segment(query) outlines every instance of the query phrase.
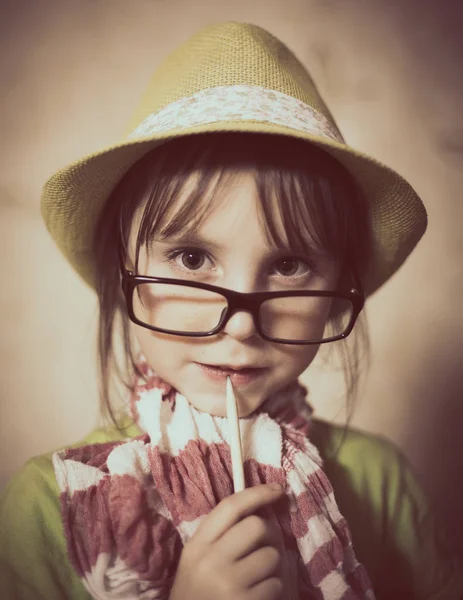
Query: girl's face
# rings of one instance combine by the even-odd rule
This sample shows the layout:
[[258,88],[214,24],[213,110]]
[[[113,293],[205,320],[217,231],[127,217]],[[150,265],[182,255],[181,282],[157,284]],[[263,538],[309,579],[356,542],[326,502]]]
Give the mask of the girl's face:
[[[244,170],[240,170],[225,189],[221,188],[206,216],[192,235],[179,235],[166,239],[154,239],[149,248],[141,247],[137,271],[143,275],[173,278],[206,283],[245,293],[260,291],[290,291],[301,289],[332,290],[336,288],[337,270],[335,260],[324,256],[296,257],[287,249],[277,248],[270,243],[263,227],[258,195],[253,176]],[[240,416],[247,416],[259,407],[268,396],[277,392],[296,380],[314,358],[320,346],[301,346],[276,343],[263,340],[255,329],[252,316],[245,312],[237,312],[231,318],[224,329],[214,336],[199,338],[163,334],[132,324],[141,350],[154,371],[186,397],[195,408],[213,415],[226,416],[226,375],[217,374],[213,367],[230,367],[235,369],[254,368],[251,374],[232,376]],[[129,242],[132,262],[140,217],[140,211],[134,220]],[[317,313],[313,327],[322,333],[330,306]],[[188,183],[176,201],[176,210],[183,203],[188,192]]]

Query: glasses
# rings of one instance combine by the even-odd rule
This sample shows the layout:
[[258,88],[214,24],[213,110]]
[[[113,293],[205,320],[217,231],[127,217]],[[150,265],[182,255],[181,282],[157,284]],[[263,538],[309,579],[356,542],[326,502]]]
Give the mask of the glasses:
[[345,293],[333,291],[307,291],[242,293],[212,285],[169,278],[151,277],[136,275],[122,268],[122,288],[125,296],[129,318],[136,324],[157,332],[188,337],[206,337],[214,335],[221,331],[236,312],[245,311],[251,314],[257,331],[263,339],[277,343],[307,345],[331,342],[347,337],[352,330],[356,320],[364,305],[364,294],[355,289]]

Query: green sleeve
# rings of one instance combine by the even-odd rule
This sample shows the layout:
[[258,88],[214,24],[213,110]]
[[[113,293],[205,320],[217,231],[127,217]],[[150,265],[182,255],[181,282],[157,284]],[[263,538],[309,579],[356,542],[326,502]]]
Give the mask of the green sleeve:
[[372,582],[377,600],[463,600],[463,564],[453,547],[446,529],[421,488],[408,462],[393,444],[384,439],[353,430],[348,430],[343,440],[343,429],[320,421],[315,423],[313,439],[325,461],[325,469],[332,483],[340,510],[349,523],[357,556],[365,566]]
[[[81,580],[68,560],[66,542],[62,525],[58,488],[51,459],[53,451],[45,455],[34,457],[12,476],[0,497],[0,600],[90,600],[91,596],[85,589]],[[84,438],[66,447],[77,447],[89,444],[123,440],[142,433],[128,418],[120,425],[128,428],[124,433],[112,428],[97,428]]]
[[31,459],[10,479],[0,498],[0,598],[7,600],[52,600],[56,599],[77,600],[89,600],[90,596],[67,559],[66,543],[62,526],[59,502],[59,492],[55,478],[50,455]]
[[394,578],[390,576],[396,569],[414,592],[414,597],[420,600],[463,600],[463,562],[456,552],[444,525],[443,520],[431,505],[407,461],[397,451],[392,457],[392,462],[388,474],[386,527],[384,532],[381,563],[378,575],[382,589],[394,592]]

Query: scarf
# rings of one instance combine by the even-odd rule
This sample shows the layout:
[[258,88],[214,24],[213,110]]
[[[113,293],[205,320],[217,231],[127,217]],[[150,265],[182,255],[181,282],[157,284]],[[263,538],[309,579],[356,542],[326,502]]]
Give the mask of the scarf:
[[[234,492],[227,417],[214,416],[195,409],[186,398],[157,376],[142,357],[138,367],[140,372],[127,403],[127,410],[144,433],[134,438],[67,449],[53,454],[53,463],[60,492],[61,513],[69,559],[90,595],[97,600],[168,600],[182,550],[201,522],[221,500]],[[280,500],[261,509],[257,514],[271,521],[280,532],[284,579],[284,600],[375,600],[366,570],[356,559],[347,520],[340,514],[331,484],[322,469],[322,462],[318,450],[309,440],[312,409],[306,401],[307,390],[296,382],[270,397],[250,416],[239,419],[246,487],[275,482],[284,485],[285,493]]]

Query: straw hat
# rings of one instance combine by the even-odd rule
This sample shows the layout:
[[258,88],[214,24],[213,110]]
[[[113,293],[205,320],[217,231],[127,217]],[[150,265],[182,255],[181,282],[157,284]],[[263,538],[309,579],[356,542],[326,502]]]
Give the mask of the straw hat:
[[371,206],[371,223],[373,234],[372,268],[364,284],[365,294],[370,295],[399,268],[424,233],[427,223],[426,211],[420,199],[406,181],[392,170],[346,144],[307,71],[286,46],[264,29],[250,24],[228,22],[205,28],[175,50],[156,71],[129,125],[127,135],[121,142],[85,157],[55,173],[44,186],[41,202],[43,219],[56,244],[73,267],[90,286],[95,287],[95,267],[92,252],[92,240],[97,220],[106,200],[121,178],[136,161],[163,141],[183,135],[216,131],[241,131],[292,136],[312,143],[329,153],[347,168],[362,189]]

